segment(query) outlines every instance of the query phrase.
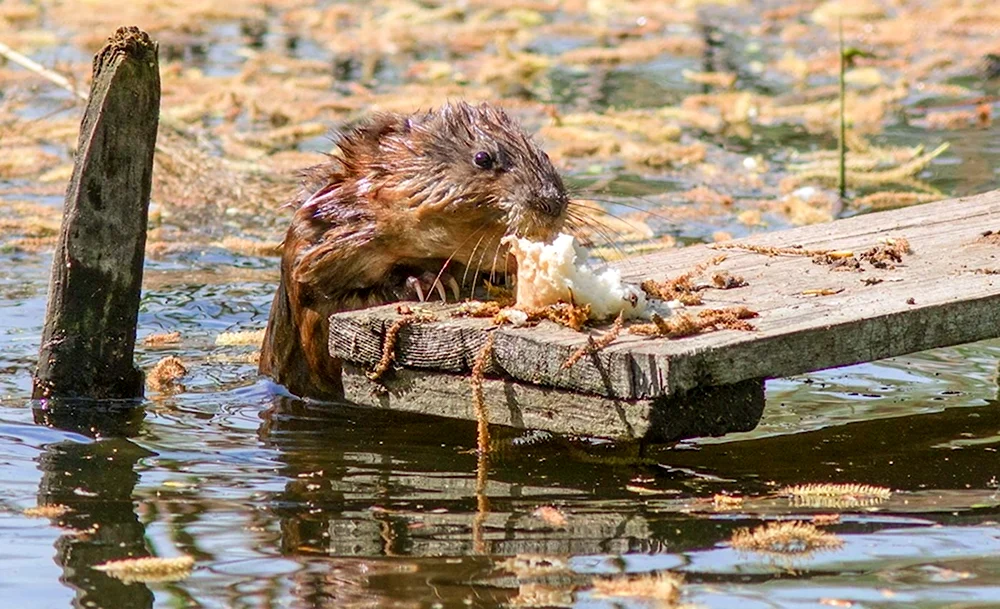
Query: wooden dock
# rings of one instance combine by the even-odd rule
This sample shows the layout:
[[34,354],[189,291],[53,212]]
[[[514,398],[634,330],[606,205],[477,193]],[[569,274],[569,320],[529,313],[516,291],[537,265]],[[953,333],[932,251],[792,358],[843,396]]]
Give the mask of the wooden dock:
[[[483,393],[491,423],[610,438],[666,441],[754,428],[763,408],[763,380],[1000,336],[1000,190],[994,192],[755,236],[727,245],[837,251],[838,264],[825,264],[805,255],[778,255],[700,245],[615,262],[629,282],[669,279],[725,254],[725,261],[711,266],[703,280],[721,270],[748,282],[743,288],[702,290],[704,304],[688,310],[744,306],[758,313],[754,331],[725,330],[672,339],[642,337],[625,332],[609,346],[564,370],[563,363],[586,342],[588,336],[546,321],[535,327],[497,328]],[[475,420],[469,375],[474,361],[493,325],[489,319],[449,317],[456,305],[430,305],[439,320],[404,326],[395,345],[395,368],[374,383],[366,374],[381,358],[386,331],[400,316],[395,305],[332,315],[330,327],[330,355],[344,359],[345,398],[358,404]],[[912,251],[881,269],[860,255],[882,242],[905,238]],[[842,264],[849,251],[858,264]]]

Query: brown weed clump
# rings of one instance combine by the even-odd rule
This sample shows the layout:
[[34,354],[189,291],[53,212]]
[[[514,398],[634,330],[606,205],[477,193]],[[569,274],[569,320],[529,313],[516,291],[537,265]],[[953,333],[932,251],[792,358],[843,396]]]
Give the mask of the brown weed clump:
[[493,301],[469,301],[460,304],[458,308],[451,314],[456,317],[467,317],[480,318],[493,317],[499,314],[504,307],[499,302]]
[[263,342],[265,331],[264,329],[255,330],[224,332],[218,335],[215,340],[215,346],[260,346]]
[[824,249],[816,250],[807,249],[799,246],[787,247],[770,246],[735,242],[723,242],[711,244],[709,247],[716,249],[732,249],[745,251],[772,256],[804,256],[811,257],[822,256],[830,254],[833,250]]
[[942,195],[932,193],[910,192],[880,191],[857,198],[851,202],[852,206],[858,208],[870,208],[874,210],[889,209],[942,200]]
[[496,335],[496,332],[489,332],[485,341],[474,361],[470,381],[473,401],[477,422],[477,447],[480,455],[487,455],[491,449],[489,426],[489,415],[484,394],[485,371],[491,359]]
[[589,320],[591,308],[589,304],[579,305],[561,302],[541,307],[522,309],[528,315],[528,321],[540,321],[545,319],[579,332]]
[[629,332],[640,335],[671,338],[679,338],[696,334],[724,329],[729,329],[745,331],[754,331],[756,327],[745,320],[757,317],[758,313],[742,306],[719,309],[707,309],[694,314],[686,312],[681,312],[665,319],[655,313],[652,316],[652,323],[638,324],[629,327]]
[[366,374],[370,380],[377,381],[388,371],[395,359],[395,349],[400,333],[405,327],[417,323],[433,321],[437,318],[430,314],[412,312],[409,308],[401,309],[404,313],[402,317],[394,321],[389,327],[386,332],[381,358],[374,368]]
[[[700,305],[703,301],[700,292],[703,287],[695,284],[694,280],[701,275],[711,266],[716,266],[720,264],[726,259],[726,255],[721,255],[696,265],[693,269],[675,277],[661,282],[657,282],[653,280],[644,280],[639,287],[650,297],[666,301],[678,301],[685,305],[692,306]],[[745,283],[735,287],[742,287]]]
[[146,381],[147,387],[152,390],[160,392],[165,392],[176,388],[178,380],[187,374],[188,371],[179,357],[173,356],[169,356],[158,361],[148,373]]
[[596,339],[590,336],[587,337],[587,343],[576,351],[562,364],[562,369],[569,369],[585,356],[593,354],[605,348],[613,342],[619,337],[624,326],[624,312],[621,312],[609,330]]
[[680,597],[683,580],[681,576],[668,572],[660,572],[629,577],[595,578],[592,583],[593,596],[597,598],[604,598],[625,597],[653,599],[664,602],[668,607],[676,604]]
[[195,561],[192,557],[186,555],[174,558],[160,558],[156,557],[132,558],[107,562],[93,567],[96,570],[102,571],[126,583],[141,582],[173,582],[185,579],[189,576]]
[[721,494],[715,494],[712,499],[713,507],[717,510],[723,510],[736,509],[742,507],[744,501],[744,497]]
[[61,504],[55,504],[51,505],[44,505],[27,508],[22,511],[22,515],[29,518],[47,518],[45,519],[59,518],[72,510],[69,507]]
[[855,508],[876,505],[883,502],[891,497],[892,491],[888,488],[870,485],[851,483],[818,483],[784,487],[778,491],[777,495],[790,497],[794,505],[802,507],[827,508]]
[[181,339],[181,334],[178,330],[173,332],[161,333],[156,333],[148,335],[142,340],[142,345],[149,347],[155,347],[178,344]]
[[820,530],[813,524],[800,521],[778,521],[768,523],[754,529],[743,528],[736,531],[730,540],[730,545],[737,550],[786,555],[802,555],[821,550],[836,549],[843,545],[843,541],[836,535]]
[[867,250],[860,255],[861,260],[869,262],[873,267],[881,269],[895,268],[895,265],[902,262],[904,254],[913,253],[908,240],[902,237],[888,238],[881,243]]

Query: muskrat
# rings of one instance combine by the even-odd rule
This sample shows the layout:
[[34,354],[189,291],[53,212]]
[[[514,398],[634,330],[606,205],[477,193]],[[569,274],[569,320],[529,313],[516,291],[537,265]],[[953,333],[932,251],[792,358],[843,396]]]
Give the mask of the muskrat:
[[472,275],[482,270],[503,272],[507,265],[506,248],[499,243],[506,234],[548,241],[564,226],[569,200],[561,178],[548,157],[504,110],[489,104],[455,103],[417,114],[378,113],[337,137],[336,149],[327,162],[305,171],[302,188],[290,204],[297,209],[284,239],[280,282],[272,304],[258,369],[298,396],[325,399],[342,398],[341,364],[328,354],[328,317],[335,312],[418,298],[435,290],[444,297],[444,283],[459,291],[452,269],[477,267]]

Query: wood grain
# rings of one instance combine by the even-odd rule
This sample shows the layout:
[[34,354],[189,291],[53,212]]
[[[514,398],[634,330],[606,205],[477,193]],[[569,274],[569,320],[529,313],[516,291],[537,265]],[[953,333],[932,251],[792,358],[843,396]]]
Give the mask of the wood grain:
[[[730,386],[701,388],[684,395],[647,400],[615,400],[600,396],[583,394],[504,379],[485,379],[484,396],[490,423],[525,429],[541,429],[557,433],[625,440],[642,439],[657,442],[669,442],[693,437],[714,436],[732,432],[752,430],[758,422],[764,408],[764,387],[759,380],[750,380]],[[343,374],[345,394],[351,402],[363,405],[428,415],[476,420],[469,377],[453,373],[429,372],[402,368],[391,372],[377,382],[370,381],[363,370],[351,364],[345,364]]]

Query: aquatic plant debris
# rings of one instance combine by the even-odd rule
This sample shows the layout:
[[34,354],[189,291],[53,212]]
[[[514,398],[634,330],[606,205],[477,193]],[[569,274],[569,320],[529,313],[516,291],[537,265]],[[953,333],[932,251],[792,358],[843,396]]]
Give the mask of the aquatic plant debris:
[[[861,171],[846,171],[847,186],[855,188],[860,187],[878,187],[894,183],[898,184],[906,183],[948,149],[950,144],[945,142],[930,152],[919,154],[899,165],[890,169]],[[793,177],[784,182],[784,188],[791,189],[800,184],[807,182],[817,182],[828,185],[835,184],[839,181],[839,167],[832,164],[801,169],[794,173]]]
[[155,557],[133,558],[111,561],[92,567],[96,570],[101,571],[126,583],[141,582],[147,583],[180,581],[187,578],[190,574],[195,562],[191,556],[184,555],[172,558],[161,558]]
[[872,485],[852,483],[813,483],[782,487],[776,494],[780,496],[803,497],[865,498],[888,499],[892,494],[891,489]]
[[712,502],[715,509],[720,510],[736,509],[742,507],[745,498],[741,496],[737,496],[724,494],[715,494],[712,498]]
[[728,249],[739,250],[772,256],[777,256],[781,255],[814,257],[819,256],[830,255],[835,250],[821,249],[809,249],[799,246],[784,247],[735,242],[722,242],[709,245],[712,249]]
[[180,342],[181,334],[178,330],[173,332],[159,333],[150,334],[144,337],[142,341],[142,345],[149,347],[156,347],[176,344]]
[[790,497],[790,502],[794,507],[809,508],[834,509],[858,509],[876,506],[885,502],[892,494],[891,490],[883,487],[850,483],[838,484],[826,484],[820,483],[791,486],[779,490],[776,495]]
[[250,346],[259,347],[263,342],[265,331],[263,328],[256,330],[251,330],[224,332],[216,336],[215,341],[215,346]]
[[168,356],[158,361],[148,373],[146,380],[147,387],[152,390],[160,392],[165,392],[177,388],[177,381],[186,375],[188,371],[181,358],[174,356]]
[[843,540],[834,534],[820,530],[813,524],[795,520],[770,522],[754,529],[744,528],[738,529],[731,538],[729,543],[734,549],[762,553],[790,555],[804,555],[820,550],[828,550],[840,548],[843,544]]
[[403,316],[392,323],[386,331],[381,358],[372,371],[367,373],[369,380],[378,381],[390,368],[395,358],[395,348],[401,331],[406,327],[413,324],[434,321],[436,316],[426,313],[415,313],[408,309],[399,309],[404,312]]
[[891,269],[902,262],[904,255],[913,253],[908,240],[903,236],[887,238],[858,254],[852,250],[808,249],[800,246],[785,247],[733,242],[714,243],[709,246],[715,249],[739,250],[771,256],[807,256],[812,258],[815,263],[828,265],[838,270],[863,270],[861,263],[866,262],[876,269]]
[[[694,279],[703,274],[709,267],[719,265],[726,259],[726,255],[720,255],[697,265],[691,270],[683,273],[673,278],[658,282],[653,280],[644,280],[640,286],[647,296],[669,302],[676,301],[687,306],[696,306],[702,304],[703,300],[700,292],[705,286],[698,286],[693,283]],[[721,289],[728,289],[732,287],[742,287],[748,284],[741,278],[734,278],[729,281],[723,275],[719,274],[719,281],[713,279],[712,284]]]
[[875,268],[884,269],[888,269],[895,268],[895,265],[902,263],[904,255],[912,253],[912,249],[908,240],[902,237],[895,237],[885,239],[880,243],[861,253],[860,259],[869,263]]
[[491,360],[496,335],[494,331],[489,331],[481,348],[477,354],[473,364],[470,382],[477,423],[477,447],[480,455],[488,454],[491,449],[489,426],[489,413],[484,394],[485,371]]
[[861,208],[869,208],[876,210],[887,209],[937,201],[942,199],[943,195],[934,193],[883,191],[878,191],[857,198],[851,201],[852,207]]
[[592,580],[592,595],[596,598],[636,598],[653,599],[664,602],[668,606],[673,606],[679,600],[684,579],[679,575],[669,572],[663,571],[649,574],[617,577],[600,577]]
[[49,519],[61,517],[71,511],[70,507],[60,504],[54,504],[50,505],[43,505],[27,508],[22,511],[23,515],[29,518],[44,518]]
[[621,312],[615,320],[611,328],[595,340],[592,336],[587,336],[587,343],[574,352],[562,365],[563,370],[570,368],[581,359],[586,356],[594,354],[608,346],[619,337],[624,326],[624,312]]
[[651,323],[635,324],[628,328],[629,332],[638,335],[672,338],[680,338],[704,332],[726,329],[745,331],[754,331],[756,327],[745,320],[758,317],[758,313],[743,306],[737,306],[720,309],[705,309],[695,314],[682,311],[666,319],[653,312]]

